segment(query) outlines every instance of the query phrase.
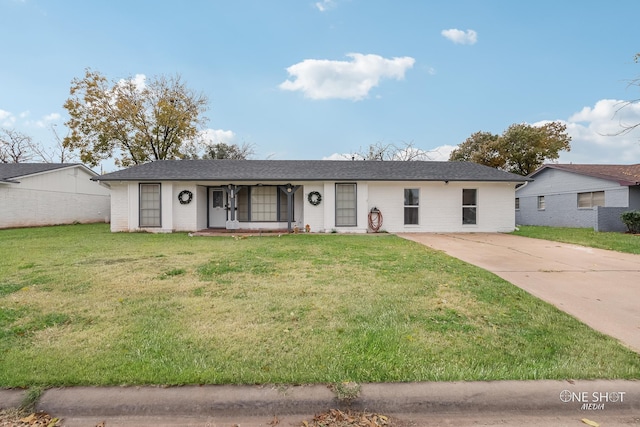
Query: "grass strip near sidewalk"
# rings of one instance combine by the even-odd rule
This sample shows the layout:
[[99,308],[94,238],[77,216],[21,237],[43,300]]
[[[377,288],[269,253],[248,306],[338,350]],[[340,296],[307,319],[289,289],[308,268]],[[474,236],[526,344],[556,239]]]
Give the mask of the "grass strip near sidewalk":
[[214,384],[309,383],[539,379],[640,378],[640,357],[618,343],[490,273],[420,245],[391,235],[284,235],[280,237],[190,237],[185,234],[110,233],[107,226],[97,224],[0,231],[0,387],[143,384]]
[[578,228],[535,226],[518,226],[518,230],[514,231],[512,234],[521,236],[548,240],[580,245],[590,247],[634,254],[640,254],[640,235],[636,235],[627,233],[611,232],[597,232],[589,228]]

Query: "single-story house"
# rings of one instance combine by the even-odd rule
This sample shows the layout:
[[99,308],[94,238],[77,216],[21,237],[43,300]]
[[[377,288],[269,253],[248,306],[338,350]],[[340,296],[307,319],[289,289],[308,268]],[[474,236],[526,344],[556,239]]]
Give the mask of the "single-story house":
[[528,176],[534,180],[516,190],[516,223],[520,225],[537,225],[567,227],[593,228],[597,231],[625,231],[626,227],[620,219],[621,212],[640,209],[640,164],[628,165],[582,164],[546,164]]
[[207,229],[256,230],[309,229],[313,232],[366,232],[372,230],[395,232],[509,232],[515,228],[514,198],[516,185],[526,182],[528,178],[473,163],[457,162],[390,161],[258,160],[167,160],[148,163],[92,178],[97,181],[109,183],[111,190],[111,231],[145,231],[155,232],[196,231]]
[[110,214],[110,192],[107,183],[98,183],[90,179],[99,175],[82,164],[56,163],[0,163],[0,228],[38,226],[75,223],[108,222]]

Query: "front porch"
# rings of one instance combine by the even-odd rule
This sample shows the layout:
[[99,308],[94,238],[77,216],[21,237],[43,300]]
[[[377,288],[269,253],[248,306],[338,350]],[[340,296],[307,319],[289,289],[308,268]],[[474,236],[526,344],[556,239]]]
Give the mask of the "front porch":
[[206,229],[198,232],[253,233],[282,233],[285,223],[286,227],[285,233],[293,232],[296,227],[302,227],[295,221],[301,219],[303,206],[300,202],[295,209],[296,201],[293,197],[302,186],[289,183],[266,185],[262,184],[246,185],[239,185],[231,184],[206,187],[207,202],[206,217]]

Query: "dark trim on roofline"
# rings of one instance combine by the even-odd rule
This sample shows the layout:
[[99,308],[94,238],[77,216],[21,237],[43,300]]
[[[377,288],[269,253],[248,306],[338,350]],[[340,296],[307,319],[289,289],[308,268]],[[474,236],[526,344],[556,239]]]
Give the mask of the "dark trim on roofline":
[[[601,179],[608,181],[615,182],[622,186],[639,186],[640,182],[631,181],[618,179],[617,177],[610,175],[598,173],[590,172],[583,171],[569,167],[564,167],[563,168],[564,164],[545,164],[527,176],[532,177],[538,174],[547,169],[551,169],[558,170],[565,172],[578,174],[578,175]],[[634,166],[632,165],[609,165],[612,166]]]
[[99,176],[91,178],[92,181],[115,182],[144,182],[148,183],[159,182],[231,182],[276,182],[293,181],[297,182],[301,181],[306,182],[337,181],[343,181],[347,180],[356,182],[453,182],[491,182],[514,183],[522,183],[535,180],[524,177],[520,180],[478,179],[453,179],[449,178],[429,179],[408,178],[404,179],[396,178],[383,179],[377,178],[358,178],[354,179],[336,178],[270,178],[254,178],[250,179],[246,178],[209,178],[205,179],[201,178],[160,178],[136,179],[132,178],[122,179],[112,179],[102,180]]

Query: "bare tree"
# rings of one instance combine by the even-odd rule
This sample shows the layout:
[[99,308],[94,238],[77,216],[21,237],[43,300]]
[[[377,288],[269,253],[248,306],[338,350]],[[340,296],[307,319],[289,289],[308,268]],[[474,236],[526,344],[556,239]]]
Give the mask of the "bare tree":
[[40,144],[33,141],[31,137],[15,130],[11,129],[0,128],[0,163],[23,163],[35,161],[35,162],[54,163],[68,163],[77,161],[78,157],[63,145],[63,141],[58,135],[53,125],[52,129],[56,142],[56,146],[51,148],[47,148]]
[[[640,122],[626,123],[620,118],[620,125],[622,129],[618,132],[606,135],[609,136],[614,136],[625,135],[629,133],[635,129],[640,127]],[[619,107],[616,111],[614,115],[622,115],[622,110],[632,105],[640,103],[640,98],[637,98],[629,100],[620,102]],[[640,87],[640,78],[636,78],[628,81],[628,87]],[[640,62],[640,53],[636,53],[634,56],[634,62]]]
[[245,142],[240,145],[236,144],[228,144],[224,143],[210,144],[205,147],[205,151],[202,157],[204,159],[220,159],[243,160],[250,159],[255,153],[255,145]]
[[409,142],[403,142],[401,146],[391,143],[384,143],[380,142],[369,145],[365,151],[361,150],[353,153],[347,156],[354,160],[392,161],[405,161],[428,160],[432,160],[429,151],[423,150],[416,147],[413,141]]
[[32,140],[30,136],[21,133],[15,130],[11,129],[0,128],[0,163],[24,163],[33,160],[34,156]]
[[45,163],[70,163],[79,162],[78,155],[74,153],[67,147],[63,143],[63,141],[58,134],[54,125],[51,126],[51,130],[54,136],[56,143],[54,147],[48,148],[44,147],[40,144],[32,143],[30,147],[35,156]]

